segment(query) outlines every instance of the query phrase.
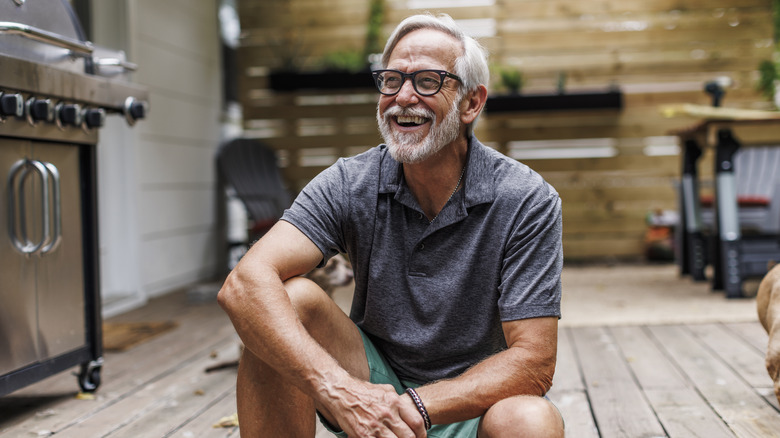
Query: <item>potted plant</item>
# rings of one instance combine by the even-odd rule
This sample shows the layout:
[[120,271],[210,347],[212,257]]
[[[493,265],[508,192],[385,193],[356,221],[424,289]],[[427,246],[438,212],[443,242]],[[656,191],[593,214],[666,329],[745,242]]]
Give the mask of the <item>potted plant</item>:
[[362,52],[357,50],[344,50],[328,53],[320,61],[321,67],[313,71],[302,71],[290,68],[272,72],[269,76],[269,88],[278,91],[292,91],[302,89],[344,89],[367,88],[373,89],[375,86],[370,71],[369,56],[381,50],[380,43],[380,36],[384,13],[384,0],[372,0],[370,5],[365,46]]
[[499,71],[500,84],[511,94],[519,94],[524,84],[524,76],[517,68],[501,68]]
[[498,68],[499,88],[505,90],[505,93],[489,95],[485,110],[489,113],[536,111],[569,110],[586,109],[622,109],[622,92],[616,87],[610,87],[605,91],[569,92],[565,90],[566,73],[560,73],[558,77],[557,88],[554,93],[520,93],[525,82],[525,77],[520,71],[514,68]]

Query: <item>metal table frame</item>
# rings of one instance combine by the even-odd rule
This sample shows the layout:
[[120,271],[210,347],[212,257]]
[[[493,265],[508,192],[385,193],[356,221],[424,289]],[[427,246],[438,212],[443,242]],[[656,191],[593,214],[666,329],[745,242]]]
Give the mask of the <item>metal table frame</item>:
[[774,119],[730,120],[706,120],[689,129],[676,132],[682,143],[682,176],[679,190],[680,200],[680,229],[683,233],[679,238],[679,263],[682,274],[690,274],[694,280],[705,280],[708,250],[701,219],[698,170],[698,161],[703,154],[704,148],[715,148],[714,171],[714,223],[712,248],[708,248],[713,267],[713,289],[724,290],[728,298],[743,297],[742,285],[744,278],[742,270],[743,245],[738,213],[737,190],[735,175],[734,154],[742,147],[750,147],[737,140],[733,133],[733,128],[772,124],[778,125],[778,135],[776,141],[780,142],[780,118]]

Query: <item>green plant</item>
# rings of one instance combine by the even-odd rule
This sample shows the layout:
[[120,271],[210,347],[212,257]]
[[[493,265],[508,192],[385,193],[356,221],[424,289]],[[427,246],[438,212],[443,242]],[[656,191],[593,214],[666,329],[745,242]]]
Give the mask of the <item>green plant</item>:
[[760,63],[758,70],[759,70],[759,77],[757,85],[758,90],[769,100],[774,100],[775,88],[775,82],[778,78],[778,67],[776,63],[770,60],[765,60]]
[[524,84],[524,77],[522,73],[518,69],[512,68],[500,68],[499,73],[500,81],[501,85],[511,93],[519,93],[522,88]]
[[354,72],[360,71],[366,67],[370,55],[376,53],[381,52],[381,33],[384,17],[384,0],[372,0],[369,9],[369,14],[367,20],[367,30],[365,46],[362,51],[353,49],[336,51],[325,54],[322,59],[323,68],[337,70],[344,70]]
[[381,35],[381,31],[384,19],[384,0],[372,0],[370,6],[369,12],[367,33],[364,56],[368,59],[368,56],[374,53],[378,53],[382,51]]
[[342,70],[354,72],[360,71],[362,69],[366,66],[366,59],[361,52],[353,50],[342,50],[340,51],[330,52],[323,57],[323,64],[326,69]]
[[780,0],[773,0],[773,10],[774,32],[774,38],[775,42],[780,41]]

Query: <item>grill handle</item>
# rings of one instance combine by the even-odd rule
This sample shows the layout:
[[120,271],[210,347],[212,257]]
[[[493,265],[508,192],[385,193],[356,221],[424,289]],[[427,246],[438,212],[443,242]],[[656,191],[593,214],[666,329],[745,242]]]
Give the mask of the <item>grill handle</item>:
[[4,33],[20,35],[28,38],[76,52],[87,56],[91,55],[94,49],[92,44],[88,42],[83,42],[41,29],[20,23],[0,21],[0,33]]
[[52,199],[51,205],[52,209],[52,232],[50,242],[40,249],[40,254],[44,255],[53,251],[58,247],[62,239],[61,199],[60,176],[58,169],[52,163],[46,162],[41,162],[47,170],[50,178]]
[[126,71],[136,71],[138,67],[137,64],[127,61],[116,58],[95,58],[95,63],[99,68],[112,67],[120,67]]
[[[48,177],[49,171],[42,161],[23,159],[15,162],[9,173],[8,182],[8,229],[10,240],[17,251],[27,256],[38,252],[50,238],[49,227],[49,182]],[[42,198],[42,238],[36,245],[30,241],[26,231],[26,210],[24,204],[24,182],[30,171],[38,173],[41,182]],[[22,240],[17,236],[16,225],[17,216],[20,220],[19,226],[22,236]],[[16,212],[16,195],[19,195],[19,213]],[[21,172],[20,176],[17,180],[17,175]]]

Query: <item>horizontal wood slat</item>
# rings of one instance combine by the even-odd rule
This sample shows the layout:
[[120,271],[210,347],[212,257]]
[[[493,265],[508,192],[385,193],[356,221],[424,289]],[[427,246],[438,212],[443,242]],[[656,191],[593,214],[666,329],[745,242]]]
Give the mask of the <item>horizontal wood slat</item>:
[[510,16],[532,17],[536,18],[555,17],[567,17],[578,18],[583,16],[602,15],[606,14],[618,16],[627,13],[667,13],[674,11],[708,10],[715,14],[725,14],[727,10],[751,8],[766,9],[768,2],[764,0],[632,0],[615,1],[611,0],[583,0],[574,2],[566,0],[517,0],[502,2],[501,7],[503,12]]

